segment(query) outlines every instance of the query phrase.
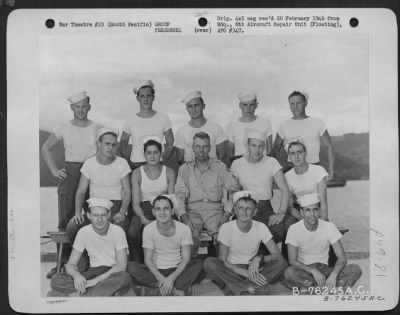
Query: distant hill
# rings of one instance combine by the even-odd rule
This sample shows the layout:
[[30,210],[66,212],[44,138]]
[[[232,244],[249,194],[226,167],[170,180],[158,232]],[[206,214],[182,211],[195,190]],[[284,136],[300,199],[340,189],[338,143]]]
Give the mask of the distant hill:
[[[332,140],[335,152],[335,173],[337,178],[349,180],[365,179],[369,177],[369,133],[362,133],[358,134],[351,133],[341,136],[333,136]],[[327,168],[328,164],[328,158],[326,149],[321,149],[321,164]]]
[[[334,145],[336,161],[335,164],[335,169],[336,177],[341,179],[352,180],[367,178],[369,178],[369,133],[362,133],[358,134],[350,133],[342,136],[333,136],[332,141]],[[53,177],[41,157],[40,158],[40,170],[41,174],[40,179],[40,186],[55,186],[58,182]],[[62,143],[58,143],[54,149],[54,155],[56,162],[59,167],[62,167],[64,159],[64,151]],[[178,169],[178,164],[175,158],[175,152],[173,152],[172,156],[166,164],[177,172]],[[39,144],[40,149],[50,134],[48,132],[40,130]],[[321,152],[321,164],[327,168],[327,152],[323,149]]]

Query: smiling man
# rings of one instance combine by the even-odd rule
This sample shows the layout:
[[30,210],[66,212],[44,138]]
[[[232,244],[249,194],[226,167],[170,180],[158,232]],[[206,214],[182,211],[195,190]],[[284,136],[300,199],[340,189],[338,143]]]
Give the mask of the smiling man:
[[209,153],[211,158],[217,158],[222,161],[224,160],[225,143],[226,137],[221,127],[217,124],[204,116],[204,110],[206,106],[203,99],[201,91],[195,91],[188,94],[183,98],[182,102],[185,103],[187,111],[190,117],[190,121],[185,124],[177,130],[175,145],[177,149],[177,159],[180,165],[184,162],[189,162],[194,160],[194,153],[192,149],[193,141],[193,135],[200,132],[204,132],[208,134],[210,138],[210,151]]
[[[65,230],[70,219],[74,216],[75,211],[75,196],[79,181],[81,166],[86,159],[96,154],[96,135],[98,130],[101,126],[94,122],[88,119],[88,113],[91,108],[90,99],[85,90],[69,97],[70,108],[73,113],[73,119],[57,127],[43,145],[41,152],[45,163],[54,177],[59,180],[57,192],[58,194],[58,228],[61,232]],[[56,165],[52,150],[54,149],[59,142],[63,142],[65,159],[63,167],[61,169]],[[68,258],[71,248],[65,245],[62,255],[62,264],[64,264]],[[56,273],[56,266],[46,275],[50,278]]]
[[163,296],[174,295],[185,295],[190,287],[200,275],[202,271],[202,259],[197,259],[191,260],[191,254],[192,236],[189,227],[184,224],[177,221],[173,220],[172,215],[177,203],[176,199],[174,195],[160,195],[152,199],[153,213],[156,220],[146,225],[143,231],[143,244],[145,265],[137,262],[129,262],[128,267],[128,271],[132,277],[132,283],[148,287],[147,295],[159,295]]
[[[143,146],[148,136],[155,136],[165,140],[165,145],[162,151],[164,152],[163,157],[164,162],[167,162],[173,150],[174,138],[171,121],[167,115],[153,109],[153,105],[155,98],[155,91],[153,82],[150,80],[140,81],[134,88],[133,91],[139,104],[139,111],[134,115],[125,123],[120,142],[120,150],[121,156],[127,159],[132,169],[132,170],[146,163],[146,162],[143,152]],[[129,153],[129,141],[131,137],[132,149]]]
[[254,130],[259,131],[263,136],[266,145],[264,154],[269,155],[271,154],[272,146],[272,129],[270,120],[261,116],[254,114],[258,106],[257,95],[255,92],[251,91],[241,92],[238,96],[239,100],[239,107],[241,111],[241,116],[228,124],[226,133],[228,138],[227,145],[227,158],[231,161],[241,157],[248,152],[247,143],[248,133]]
[[101,128],[98,133],[98,151],[96,155],[86,160],[81,169],[81,175],[75,199],[75,214],[68,223],[67,230],[68,235],[73,242],[77,232],[81,227],[90,223],[83,210],[84,206],[85,196],[88,190],[90,198],[104,198],[113,202],[113,205],[110,211],[110,218],[111,222],[118,225],[124,229],[126,234],[129,226],[129,220],[127,217],[127,211],[131,198],[131,194],[130,179],[129,175],[131,171],[126,160],[116,155],[117,145],[118,131],[112,128]]
[[[220,287],[225,287],[225,294],[242,295],[252,294],[263,295],[268,294],[268,285],[275,282],[282,276],[287,264],[283,258],[277,246],[273,240],[272,235],[266,225],[254,220],[253,217],[257,211],[257,200],[256,193],[249,191],[240,191],[233,195],[234,208],[237,219],[223,224],[218,235],[219,247],[219,258],[213,257],[208,257],[204,263],[204,268],[210,278],[216,282]],[[263,243],[269,251],[268,255],[257,255],[260,243]]]
[[[256,131],[252,131],[247,134],[248,155],[238,159],[233,162],[231,168],[232,173],[238,180],[242,189],[254,191],[257,195],[258,203],[258,211],[253,220],[262,222],[267,225],[273,236],[275,242],[280,242],[284,240],[288,227],[296,221],[295,218],[287,214],[289,198],[289,190],[279,163],[275,158],[264,155],[265,145],[265,139],[262,133]],[[275,214],[270,201],[273,195],[272,186],[274,181],[281,193],[279,208]]]
[[[315,117],[311,117],[306,114],[306,106],[307,108],[309,98],[307,93],[298,91],[293,91],[288,98],[289,104],[293,117],[290,119],[285,121],[279,126],[274,145],[274,156],[279,157],[283,154],[281,161],[282,165],[287,165],[287,158],[285,150],[281,150],[284,146],[293,141],[294,138],[302,138],[305,144],[308,153],[307,156],[307,162],[314,164],[320,164],[320,146],[321,139],[323,144],[327,147],[329,162],[329,175],[328,180],[334,179],[334,154],[332,142],[328,131],[324,122],[320,119]],[[291,167],[289,166],[284,168],[287,169]]]
[[[109,200],[98,198],[92,198],[87,201],[89,205],[89,209],[87,216],[91,224],[82,228],[78,233],[73,245],[73,249],[68,262],[65,266],[66,273],[57,274],[51,278],[51,286],[52,290],[48,296],[117,296],[126,294],[131,288],[130,275],[126,272],[127,258],[127,241],[123,230],[119,227],[110,223],[111,214],[110,210],[113,205]],[[78,263],[85,249],[88,253],[90,262],[90,268],[85,271],[79,270]]]
[[294,167],[289,171],[284,174],[287,181],[291,195],[290,193],[289,207],[291,214],[298,219],[302,219],[297,200],[299,198],[303,195],[313,193],[317,193],[320,201],[321,219],[328,220],[327,186],[327,182],[328,174],[322,166],[311,164],[306,161],[307,153],[305,144],[300,139],[287,144],[288,157]]
[[[288,287],[297,288],[298,292],[305,289],[305,292],[314,293],[306,289],[319,287],[321,289],[326,288],[327,293],[334,293],[332,290],[338,287],[344,290],[353,286],[360,277],[362,272],[359,266],[355,264],[347,265],[346,267],[347,259],[343,247],[340,240],[342,235],[333,223],[325,221],[320,219],[320,202],[318,194],[313,193],[304,195],[299,198],[300,210],[303,219],[290,227],[287,236],[286,243],[288,244],[289,266],[285,272],[285,283]],[[328,267],[329,245],[332,245],[334,251],[337,257],[337,260],[333,268]]]

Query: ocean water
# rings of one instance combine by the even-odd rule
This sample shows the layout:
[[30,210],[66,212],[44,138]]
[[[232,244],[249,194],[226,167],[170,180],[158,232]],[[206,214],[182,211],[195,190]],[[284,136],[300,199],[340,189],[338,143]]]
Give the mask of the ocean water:
[[[328,204],[330,221],[334,222],[339,227],[348,228],[350,231],[343,236],[343,244],[346,252],[369,252],[369,181],[348,181],[345,187],[328,188]],[[41,209],[40,229],[41,235],[46,235],[47,231],[52,231],[57,230],[57,193],[55,187],[43,187],[40,189]],[[279,202],[279,191],[274,191],[274,196],[272,203],[274,210]]]

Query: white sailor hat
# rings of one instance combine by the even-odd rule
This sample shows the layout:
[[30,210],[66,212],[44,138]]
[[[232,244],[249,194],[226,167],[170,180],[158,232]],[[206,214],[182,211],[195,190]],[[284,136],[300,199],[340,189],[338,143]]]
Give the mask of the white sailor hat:
[[247,135],[247,139],[254,138],[254,139],[258,139],[264,141],[265,141],[265,138],[261,132],[257,130],[252,130],[248,131]]
[[288,151],[289,145],[294,142],[298,142],[304,145],[305,148],[306,146],[306,145],[302,137],[298,136],[289,138],[285,141],[285,144],[284,148],[287,153]]
[[147,86],[148,86],[154,89],[154,85],[152,81],[150,80],[142,80],[144,81],[140,81],[133,89],[133,91],[136,95],[139,92],[140,88]]
[[108,200],[109,199],[99,198],[91,198],[87,200],[89,207],[89,208],[96,207],[103,207],[109,210],[112,208],[113,204],[114,203]]
[[299,197],[298,197],[297,201],[303,209],[304,206],[305,207],[315,204],[319,203],[320,202],[319,195],[316,193],[309,193],[311,194],[306,194]]
[[115,128],[103,127],[98,130],[97,136],[97,140],[100,140],[100,137],[105,134],[108,133],[110,133],[115,134],[115,135],[118,139],[119,134],[118,130],[114,129]]
[[186,104],[187,103],[193,99],[195,98],[199,98],[202,97],[202,92],[200,91],[194,91],[192,92],[191,92],[185,96],[182,100],[182,102]]
[[240,199],[246,197],[253,199],[256,202],[258,202],[258,199],[256,193],[252,191],[248,190],[243,190],[245,191],[240,191],[233,194],[233,204],[234,204]]
[[151,199],[151,204],[153,207],[154,201],[157,197],[162,196],[167,198],[171,201],[173,205],[173,209],[177,208],[178,204],[178,201],[175,195],[173,194],[163,194],[155,196]]
[[162,144],[162,141],[160,137],[155,135],[150,135],[152,136],[147,136],[143,138],[143,146],[147,141],[152,140],[153,140],[161,144]]
[[257,94],[253,91],[244,91],[246,92],[241,92],[238,96],[240,102],[249,102],[257,99]]
[[79,92],[69,97],[67,100],[72,104],[76,103],[88,97],[86,91],[83,91]]
[[293,90],[293,92],[289,94],[292,94],[296,92],[302,94],[307,102],[308,102],[309,98],[309,94],[303,90]]

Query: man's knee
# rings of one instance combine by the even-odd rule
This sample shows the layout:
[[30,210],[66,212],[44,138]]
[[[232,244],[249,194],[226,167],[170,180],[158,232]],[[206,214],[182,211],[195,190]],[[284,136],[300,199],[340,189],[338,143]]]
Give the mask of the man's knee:
[[280,256],[269,262],[272,264],[277,268],[282,270],[282,271],[288,268],[288,264],[286,260],[281,256]]
[[121,287],[130,287],[131,285],[131,278],[129,273],[125,271],[121,271],[116,273],[115,272],[114,276],[118,281],[121,285]]
[[297,271],[296,267],[290,266],[286,268],[284,272],[284,279],[287,280],[292,280],[296,277]]
[[66,232],[72,243],[75,238],[79,230],[83,225],[83,224],[76,223],[72,221],[69,221],[66,228]]
[[[345,267],[345,270],[342,271],[343,274],[343,272],[347,275],[348,285],[354,285],[355,282],[361,277],[362,273],[362,271],[358,264],[350,264]],[[343,275],[339,281],[338,279],[338,286],[346,285],[344,284],[346,283],[341,283],[345,281],[345,279],[342,279]]]

